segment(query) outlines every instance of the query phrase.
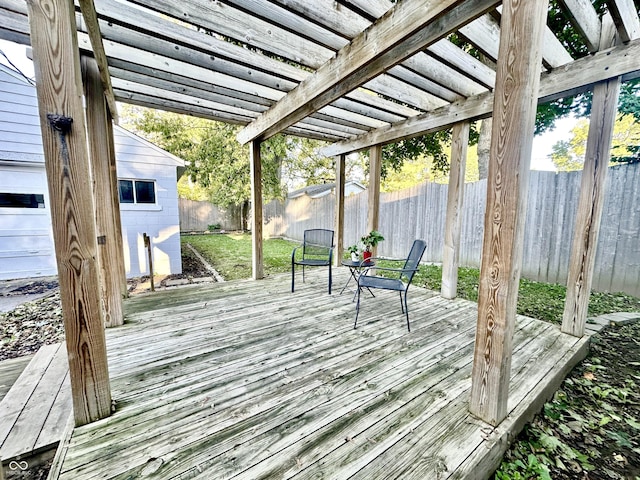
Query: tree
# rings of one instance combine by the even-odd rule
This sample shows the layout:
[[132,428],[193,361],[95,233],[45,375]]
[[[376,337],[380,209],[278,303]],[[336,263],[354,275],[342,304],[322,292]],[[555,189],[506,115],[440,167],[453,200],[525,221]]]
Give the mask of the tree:
[[[250,197],[250,173],[248,149],[237,142],[235,137],[239,127],[209,120],[139,107],[124,106],[121,113],[122,125],[138,133],[162,148],[187,161],[187,174],[194,184],[204,190],[209,200],[213,203],[222,207],[237,205],[243,207],[243,219],[246,219]],[[262,155],[263,195],[267,200],[283,196],[280,180],[281,166],[287,152],[287,143],[285,137],[279,135],[262,144]],[[181,187],[181,191],[191,190],[193,196],[202,197],[202,190],[198,192],[183,181]]]
[[[612,142],[610,164],[635,162],[639,161],[638,152],[640,145],[640,126],[633,114],[624,114],[618,113],[614,126]],[[588,120],[581,119],[572,130],[572,136],[570,140],[556,143],[552,148],[551,158],[558,171],[566,171],[581,170],[584,164],[589,126]]]
[[[122,124],[166,150],[188,161],[187,176],[178,182],[179,194],[184,198],[207,200],[222,207],[237,205],[243,208],[243,220],[247,215],[250,196],[250,172],[248,148],[239,144],[235,138],[240,127],[195,117],[126,105],[121,108]],[[322,156],[317,153],[326,143],[314,140],[277,135],[262,143],[261,149],[263,197],[267,200],[284,197],[288,187],[295,188],[318,183],[327,183],[335,181],[335,159]],[[348,156],[347,177],[355,173],[363,174],[362,159],[358,156]]]

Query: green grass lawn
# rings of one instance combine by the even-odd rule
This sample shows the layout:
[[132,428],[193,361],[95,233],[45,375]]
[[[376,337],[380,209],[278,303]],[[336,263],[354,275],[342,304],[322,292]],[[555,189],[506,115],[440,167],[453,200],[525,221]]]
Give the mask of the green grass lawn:
[[[184,235],[181,242],[188,242],[200,252],[218,271],[227,280],[251,278],[251,234],[213,234],[211,235]],[[521,279],[519,288],[518,313],[524,315],[558,324],[562,321],[566,286],[538,282],[525,279]],[[596,316],[608,313],[626,311],[640,311],[640,299],[621,293],[608,293],[592,292],[589,308],[589,316]],[[291,251],[298,243],[278,239],[266,239],[264,243],[264,275],[286,272],[290,270]],[[459,298],[477,301],[478,296],[479,270],[471,268],[459,268],[458,291]],[[439,292],[441,285],[442,268],[436,265],[423,265],[414,280],[415,284]]]
[[[539,282],[525,279],[520,279],[517,312],[520,314],[558,324],[562,323],[566,287],[562,285]],[[592,317],[615,312],[631,312],[640,311],[640,299],[623,293],[612,293],[592,292],[590,300],[588,315]],[[478,302],[479,270],[471,268],[459,268],[457,293],[459,297]],[[442,271],[440,266],[434,265],[422,266],[414,281],[418,285],[422,285],[429,289],[440,291]]]
[[[183,243],[189,243],[203,255],[226,280],[250,278],[252,274],[252,251],[250,234],[212,234],[210,235],[185,235],[180,238]],[[264,270],[265,275],[290,271],[292,249],[298,244],[280,239],[268,239],[263,242]]]

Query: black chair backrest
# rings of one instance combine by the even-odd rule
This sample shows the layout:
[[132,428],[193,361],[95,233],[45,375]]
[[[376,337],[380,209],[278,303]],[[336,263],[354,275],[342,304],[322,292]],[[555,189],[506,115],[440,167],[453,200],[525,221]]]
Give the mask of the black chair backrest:
[[304,231],[303,254],[304,257],[328,256],[331,248],[333,247],[334,231],[325,229],[312,229]]
[[403,272],[402,276],[406,278],[408,283],[411,283],[413,277],[415,273],[414,269],[417,269],[424,253],[426,249],[426,242],[423,240],[414,240],[412,247],[406,260],[403,269],[409,270],[407,272]]

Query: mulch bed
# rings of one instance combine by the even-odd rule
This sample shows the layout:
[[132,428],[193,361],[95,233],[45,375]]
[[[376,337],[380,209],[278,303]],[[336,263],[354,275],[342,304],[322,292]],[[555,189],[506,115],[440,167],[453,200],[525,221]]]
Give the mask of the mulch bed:
[[42,345],[60,342],[64,340],[64,332],[59,290],[55,289],[50,296],[36,301],[25,303],[6,313],[0,313],[0,360],[8,359],[36,353]]
[[640,321],[624,325],[611,325],[592,337],[589,356],[572,370],[552,399],[524,430],[510,450],[504,456],[501,471],[496,472],[496,479],[606,480],[638,480],[640,476]]

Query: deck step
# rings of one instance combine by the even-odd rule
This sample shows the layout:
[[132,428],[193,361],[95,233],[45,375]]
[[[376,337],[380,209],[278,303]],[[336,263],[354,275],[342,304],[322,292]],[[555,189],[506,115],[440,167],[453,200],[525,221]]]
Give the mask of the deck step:
[[28,458],[56,448],[63,434],[65,426],[72,411],[72,403],[69,379],[69,371],[66,349],[62,343],[42,346],[29,363],[0,403],[0,460],[5,468],[12,460]]
[[33,357],[33,354],[19,357],[6,360],[0,361],[0,402],[2,400],[16,381]]

